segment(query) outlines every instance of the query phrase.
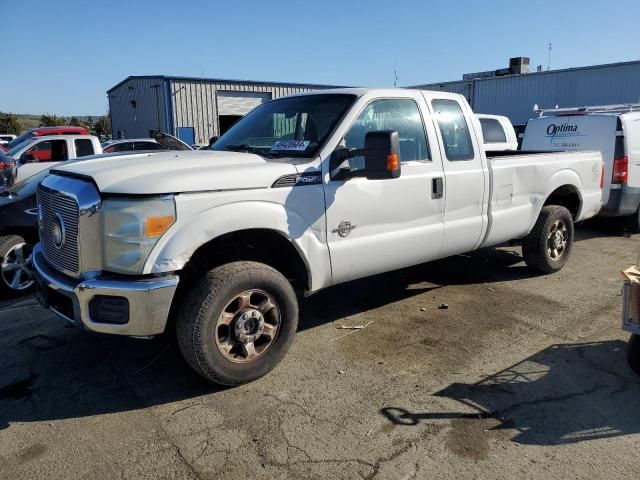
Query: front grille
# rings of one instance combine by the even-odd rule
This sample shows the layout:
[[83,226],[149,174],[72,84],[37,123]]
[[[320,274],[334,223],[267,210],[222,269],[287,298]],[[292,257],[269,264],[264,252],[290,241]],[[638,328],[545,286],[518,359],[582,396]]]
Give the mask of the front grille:
[[[63,193],[40,185],[38,191],[40,230],[40,236],[43,252],[48,262],[59,270],[77,274],[80,268],[79,261],[78,228],[79,216],[79,207],[77,202],[74,198]],[[59,214],[63,221],[65,230],[64,242],[60,249],[56,247],[53,240],[53,221]]]

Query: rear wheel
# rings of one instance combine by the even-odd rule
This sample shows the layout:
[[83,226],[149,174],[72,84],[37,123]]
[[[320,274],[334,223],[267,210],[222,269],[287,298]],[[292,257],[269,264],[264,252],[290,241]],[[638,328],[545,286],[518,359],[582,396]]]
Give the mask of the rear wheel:
[[177,339],[182,354],[193,369],[209,381],[226,385],[237,385],[254,380],[266,374],[277,365],[289,349],[297,328],[298,318],[297,300],[292,286],[282,274],[267,265],[255,262],[242,261],[231,263],[215,268],[193,283],[191,290],[182,301],[176,320]]
[[5,295],[17,294],[29,290],[35,283],[32,265],[32,245],[26,242],[22,237],[16,235],[0,236],[0,257],[2,261],[0,272],[0,291]]
[[636,374],[640,375],[640,336],[636,334],[632,334],[629,340],[628,344],[627,357],[628,363],[630,367]]
[[531,268],[543,273],[552,273],[560,270],[567,262],[571,252],[574,235],[573,219],[570,213],[564,206],[544,206],[535,225],[530,233],[523,241],[522,249],[525,262]]

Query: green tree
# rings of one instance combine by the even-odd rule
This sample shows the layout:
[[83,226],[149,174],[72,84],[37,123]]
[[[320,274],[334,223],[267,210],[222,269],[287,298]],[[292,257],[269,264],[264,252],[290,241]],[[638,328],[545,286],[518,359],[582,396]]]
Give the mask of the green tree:
[[22,123],[17,116],[11,113],[6,114],[0,114],[0,133],[5,133],[19,135],[23,129]]
[[47,114],[43,114],[40,119],[41,126],[57,126],[66,125],[68,120],[63,117],[60,117],[54,114],[52,115]]
[[111,135],[111,122],[110,115],[109,114],[99,117],[94,124],[94,131],[95,135],[101,138],[110,137]]

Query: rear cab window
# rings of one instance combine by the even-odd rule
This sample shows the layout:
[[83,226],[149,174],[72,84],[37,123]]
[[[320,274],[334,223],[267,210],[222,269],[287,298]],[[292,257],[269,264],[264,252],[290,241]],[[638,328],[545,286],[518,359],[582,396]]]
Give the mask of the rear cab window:
[[482,128],[484,143],[487,144],[506,143],[507,141],[506,135],[504,130],[501,124],[497,119],[487,118],[481,118],[480,123]]
[[82,157],[92,155],[95,153],[91,139],[75,139],[74,144],[76,153],[76,157]]
[[432,105],[442,138],[444,146],[446,158],[450,161],[458,161],[473,160],[475,156],[468,125],[460,105],[457,101],[450,99],[433,99]]

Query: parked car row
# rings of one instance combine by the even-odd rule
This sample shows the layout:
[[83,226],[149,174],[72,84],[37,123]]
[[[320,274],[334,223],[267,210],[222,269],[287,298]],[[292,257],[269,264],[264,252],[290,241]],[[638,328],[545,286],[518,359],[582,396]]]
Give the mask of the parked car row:
[[[0,293],[4,295],[17,293],[30,289],[34,283],[31,252],[38,239],[37,188],[40,182],[48,175],[51,168],[63,162],[87,161],[108,157],[121,157],[127,160],[132,151],[139,154],[149,153],[160,150],[191,150],[189,146],[167,134],[158,134],[155,139],[119,140],[104,143],[107,149],[120,146],[129,147],[135,142],[136,149],[112,152],[103,156],[103,150],[96,137],[85,135],[61,135],[52,136],[35,136],[21,143],[6,153],[0,150],[0,174],[6,175],[5,182],[9,186],[0,192],[0,258],[2,262],[0,272]],[[7,156],[15,149],[17,153],[15,158]],[[58,156],[61,150],[65,155]]]

